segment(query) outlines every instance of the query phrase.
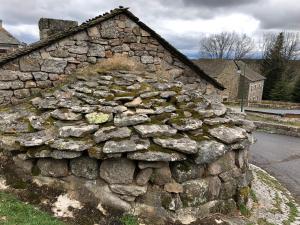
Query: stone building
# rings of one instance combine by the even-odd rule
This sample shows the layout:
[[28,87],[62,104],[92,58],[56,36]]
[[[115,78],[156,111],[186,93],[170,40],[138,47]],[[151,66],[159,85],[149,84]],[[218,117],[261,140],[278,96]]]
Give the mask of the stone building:
[[[214,78],[218,80],[226,89],[222,92],[222,96],[224,101],[233,101],[240,100],[243,93],[243,95],[245,100],[249,102],[252,101],[262,101],[262,96],[263,90],[265,77],[261,75],[255,71],[249,66],[242,61],[227,60],[223,60],[213,59],[215,60],[207,59],[203,59],[199,60],[195,60],[195,63],[209,75]],[[243,83],[243,79],[240,75],[245,75],[244,85]],[[240,74],[238,73],[238,69],[242,73]]]
[[26,172],[26,179],[34,180],[40,183],[51,180],[84,204],[97,207],[106,217],[116,211],[131,213],[151,220],[150,224],[162,224],[167,221],[178,221],[187,224],[214,213],[223,213],[236,212],[237,208],[246,204],[250,192],[252,176],[248,162],[248,152],[252,139],[253,123],[227,108],[217,98],[224,87],[212,78],[132,14],[128,9],[120,8],[88,21],[79,26],[73,26],[58,33],[52,33],[42,40],[22,50],[9,54],[0,61],[0,141],[0,153],[5,155],[15,163],[14,170],[21,169]]
[[5,54],[10,51],[21,47],[25,44],[23,44],[12,35],[3,27],[3,23],[1,19],[0,21],[0,58],[1,56],[1,55]]
[[[16,103],[27,97],[37,94],[43,89],[58,85],[76,70],[98,62],[102,62],[108,59],[122,56],[141,64],[146,71],[155,72],[160,76],[183,81],[183,82],[201,86],[203,93],[209,94],[209,96],[217,96],[218,92],[224,89],[222,85],[204,72],[184,55],[171,45],[154,31],[142,22],[126,8],[119,8],[87,21],[79,26],[72,26],[68,29],[57,33],[52,34],[47,38],[33,44],[25,48],[7,55],[0,60],[0,103]],[[40,27],[48,27],[41,22]]]

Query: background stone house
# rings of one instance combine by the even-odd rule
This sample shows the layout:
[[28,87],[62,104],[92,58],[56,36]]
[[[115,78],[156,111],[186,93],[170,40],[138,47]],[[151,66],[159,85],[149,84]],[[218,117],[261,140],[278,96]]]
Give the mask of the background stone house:
[[[78,69],[93,64],[99,63],[115,57],[125,57],[133,61],[142,65],[146,71],[154,72],[159,76],[169,77],[169,79],[176,79],[191,85],[190,89],[197,86],[202,88],[204,94],[211,96],[219,96],[218,92],[224,89],[222,85],[213,78],[209,76],[184,55],[171,45],[153,30],[141,21],[126,8],[119,8],[89,20],[78,26],[71,26],[67,29],[52,34],[29,46],[7,55],[0,60],[0,104],[7,103],[16,103],[25,98],[38,93],[47,88],[59,85],[64,80]],[[48,27],[40,24],[40,28]],[[45,34],[41,30],[40,34]]]
[[3,27],[3,23],[1,19],[0,22],[0,56],[7,53],[8,51],[22,47],[25,44],[23,44],[12,35]]
[[[197,65],[209,75],[214,78],[218,80],[226,89],[222,93],[222,97],[224,101],[235,101],[241,99],[242,93],[243,90],[244,99],[248,101],[262,101],[262,96],[263,90],[265,77],[256,72],[252,68],[242,61],[227,60],[211,59],[202,59],[194,61]],[[241,76],[245,74],[245,82],[243,86],[243,80]],[[238,70],[240,70],[242,75],[238,74]]]

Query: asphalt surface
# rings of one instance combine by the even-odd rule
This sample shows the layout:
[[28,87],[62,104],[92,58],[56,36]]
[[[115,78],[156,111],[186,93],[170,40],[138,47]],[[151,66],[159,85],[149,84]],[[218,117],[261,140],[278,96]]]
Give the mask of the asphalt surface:
[[264,169],[274,176],[293,194],[299,204],[300,202],[300,138],[274,134],[269,134],[261,132],[255,132],[255,136],[257,140],[255,144],[251,146],[250,161],[251,163],[260,167]]

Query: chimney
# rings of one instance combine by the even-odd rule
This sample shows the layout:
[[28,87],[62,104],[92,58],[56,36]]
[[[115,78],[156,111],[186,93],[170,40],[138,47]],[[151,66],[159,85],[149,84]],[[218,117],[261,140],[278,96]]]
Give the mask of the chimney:
[[39,21],[40,40],[44,40],[46,39],[50,36],[56,33],[61,32],[67,30],[72,27],[78,26],[78,22],[77,21],[63,20],[46,18],[41,18]]

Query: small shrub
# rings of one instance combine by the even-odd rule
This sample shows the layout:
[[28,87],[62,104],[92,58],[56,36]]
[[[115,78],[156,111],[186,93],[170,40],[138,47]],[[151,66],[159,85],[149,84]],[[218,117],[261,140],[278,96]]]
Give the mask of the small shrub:
[[137,217],[133,215],[129,214],[127,214],[123,215],[120,219],[120,222],[124,225],[139,225]]

